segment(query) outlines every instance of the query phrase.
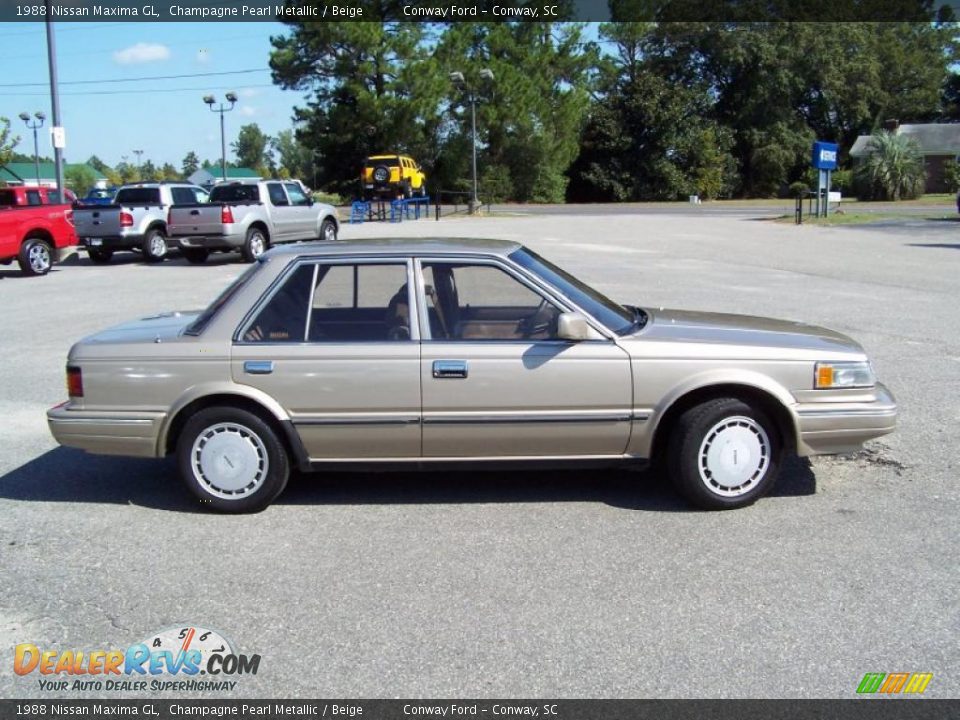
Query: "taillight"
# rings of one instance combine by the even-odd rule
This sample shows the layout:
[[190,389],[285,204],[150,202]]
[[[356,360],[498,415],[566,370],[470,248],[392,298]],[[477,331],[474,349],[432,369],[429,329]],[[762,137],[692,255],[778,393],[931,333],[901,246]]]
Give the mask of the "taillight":
[[68,367],[66,372],[67,374],[67,388],[69,397],[74,398],[82,398],[84,394],[83,390],[82,373],[80,367]]
[[232,209],[228,206],[221,206],[221,224],[230,224],[234,223],[234,218],[232,213]]
[[75,224],[74,223],[73,219],[74,215],[74,214],[72,210],[67,210],[65,213],[65,220],[71,225]]
[[132,214],[125,212],[120,212],[120,227],[132,227],[134,223]]

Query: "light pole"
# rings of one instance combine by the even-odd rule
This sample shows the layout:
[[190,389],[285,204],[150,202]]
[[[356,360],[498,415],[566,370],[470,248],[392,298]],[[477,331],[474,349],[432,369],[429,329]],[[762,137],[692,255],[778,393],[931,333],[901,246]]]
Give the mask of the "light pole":
[[26,111],[19,114],[20,119],[24,121],[27,127],[33,131],[34,143],[34,153],[35,175],[38,188],[41,183],[40,178],[38,148],[38,129],[43,126],[46,116],[42,111],[37,111],[33,116],[37,120],[31,123],[31,117]]
[[142,169],[142,164],[141,159],[144,152],[142,149],[135,149],[132,151],[137,157],[137,168],[139,180],[142,182],[144,179]]
[[[477,168],[477,141],[476,118],[477,86],[468,84],[463,73],[457,71],[449,73],[449,77],[453,84],[465,93],[470,104],[471,110],[472,145],[472,197],[469,204],[469,214],[475,214],[480,206],[478,195]],[[484,68],[478,73],[479,79],[488,83],[493,83],[494,75],[490,69]]]
[[227,177],[226,166],[226,155],[225,132],[224,114],[232,110],[238,98],[236,94],[232,92],[227,92],[225,98],[229,105],[222,104],[216,105],[216,101],[213,95],[204,96],[203,100],[209,107],[212,112],[216,112],[220,114],[221,143],[222,159],[221,165],[222,173],[222,180],[226,181]]

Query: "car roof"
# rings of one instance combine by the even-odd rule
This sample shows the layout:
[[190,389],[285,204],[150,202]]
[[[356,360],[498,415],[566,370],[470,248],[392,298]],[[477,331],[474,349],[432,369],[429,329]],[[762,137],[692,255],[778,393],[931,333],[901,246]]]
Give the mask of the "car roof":
[[451,238],[436,237],[432,238],[374,238],[345,241],[316,241],[281,245],[269,250],[269,256],[292,256],[374,254],[439,255],[478,254],[493,255],[504,257],[522,247],[520,243],[513,241],[473,238]]

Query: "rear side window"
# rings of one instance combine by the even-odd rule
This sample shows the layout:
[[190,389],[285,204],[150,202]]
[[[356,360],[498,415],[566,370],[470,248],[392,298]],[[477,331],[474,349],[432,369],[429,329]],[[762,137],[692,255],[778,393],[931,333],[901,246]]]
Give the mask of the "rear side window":
[[126,205],[160,204],[160,192],[159,188],[124,188],[119,191],[115,200],[116,204]]
[[257,185],[221,185],[214,187],[210,195],[210,202],[260,202],[259,191]]
[[287,206],[289,203],[287,197],[284,192],[282,186],[278,183],[271,183],[267,185],[270,201],[273,206]]

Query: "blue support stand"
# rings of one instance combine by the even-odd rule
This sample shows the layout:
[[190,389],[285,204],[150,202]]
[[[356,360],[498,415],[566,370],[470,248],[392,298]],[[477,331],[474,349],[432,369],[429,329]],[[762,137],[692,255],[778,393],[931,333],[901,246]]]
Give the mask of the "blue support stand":
[[350,224],[359,223],[363,223],[370,211],[370,206],[369,202],[359,201],[354,201],[351,206]]

